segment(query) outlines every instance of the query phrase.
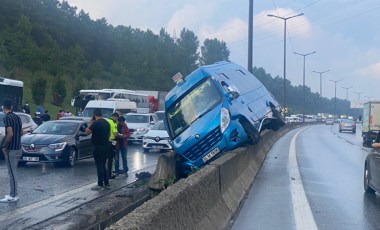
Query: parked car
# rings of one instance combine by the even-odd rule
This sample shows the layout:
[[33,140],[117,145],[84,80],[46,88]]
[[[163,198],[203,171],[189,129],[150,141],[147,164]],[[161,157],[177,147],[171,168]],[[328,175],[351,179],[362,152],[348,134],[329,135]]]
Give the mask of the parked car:
[[341,119],[340,123],[339,124],[339,132],[348,131],[353,132],[351,133],[356,133],[356,124],[353,120],[347,119]]
[[26,135],[22,136],[21,140],[22,150],[22,155],[19,164],[24,165],[29,162],[46,162],[58,164],[63,163],[73,168],[78,160],[92,157],[92,152],[93,148],[91,142],[91,135],[85,135],[85,130],[88,125],[88,121],[82,120],[56,120],[46,122],[41,125],[32,132]]
[[334,125],[334,120],[329,118],[327,120],[326,118],[326,123],[324,124],[329,125]]
[[[25,113],[15,112],[15,114],[16,114],[20,117],[22,124],[23,135],[33,131],[34,129],[38,127],[38,126],[33,120],[30,115],[29,115]],[[3,117],[4,119],[5,115],[4,113],[0,113],[0,143],[2,143],[2,141],[5,136],[5,127],[3,121]],[[0,159],[4,159],[4,157],[2,153],[0,153]]]
[[128,113],[122,116],[124,116],[126,120],[127,121],[125,121],[128,126],[129,129],[131,134],[129,138],[128,137],[128,141],[133,142],[138,142],[142,143],[143,137],[148,131],[151,127],[159,121],[158,116],[153,113],[146,113],[148,114],[140,113]]
[[165,112],[163,111],[156,111],[155,113],[157,116],[159,120],[159,121],[163,121],[165,116]]
[[170,143],[169,142],[170,139],[163,121],[159,121],[144,135],[142,145],[144,152],[148,152],[148,151],[153,149],[158,150],[171,150],[172,148]]
[[365,161],[364,172],[364,188],[365,192],[370,193],[375,193],[375,190],[376,191],[380,192],[380,160],[379,162],[380,154],[380,149],[378,148],[372,148],[367,156]]

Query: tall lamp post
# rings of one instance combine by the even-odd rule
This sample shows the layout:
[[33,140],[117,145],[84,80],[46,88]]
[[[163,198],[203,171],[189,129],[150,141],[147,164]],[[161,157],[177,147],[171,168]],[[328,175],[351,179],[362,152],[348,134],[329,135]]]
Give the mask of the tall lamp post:
[[284,78],[284,89],[283,104],[283,108],[286,109],[286,24],[287,20],[293,18],[304,15],[305,14],[301,13],[290,17],[282,17],[271,14],[266,15],[269,17],[273,17],[284,20],[284,74],[283,72]]
[[335,121],[336,111],[336,98],[337,100],[336,95],[336,86],[337,82],[339,82],[343,80],[341,79],[339,80],[329,80],[335,83],[335,94],[334,109],[334,119]]
[[306,54],[301,54],[296,52],[292,52],[297,55],[303,56],[303,124],[305,121],[305,64],[306,56],[316,53],[316,51],[311,52]]
[[348,90],[354,87],[351,87],[353,86],[349,87],[341,87],[345,89],[346,89],[346,99],[348,102]]
[[353,92],[357,94],[358,94],[358,101],[360,101],[360,95],[364,93],[365,92]]
[[371,100],[372,96],[365,96],[368,100],[369,102]]
[[320,97],[322,97],[322,74],[327,72],[331,70],[326,70],[324,71],[320,71],[322,72],[317,71],[313,71],[311,72],[318,73],[320,76]]

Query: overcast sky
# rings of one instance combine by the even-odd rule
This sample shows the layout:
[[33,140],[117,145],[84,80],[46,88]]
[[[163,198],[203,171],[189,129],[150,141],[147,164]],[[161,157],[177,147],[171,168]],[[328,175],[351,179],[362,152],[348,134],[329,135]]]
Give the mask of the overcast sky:
[[[301,13],[305,15],[287,20],[287,54],[286,77],[295,85],[302,85],[303,67],[303,57],[292,52],[304,54],[316,51],[316,53],[306,57],[306,84],[314,92],[320,92],[320,75],[314,72],[330,71],[323,74],[322,89],[322,95],[330,98],[334,98],[334,84],[331,80],[343,80],[337,83],[337,97],[345,100],[347,90],[341,87],[353,87],[348,90],[348,100],[357,100],[359,95],[353,92],[365,92],[360,95],[360,100],[367,100],[369,96],[380,101],[380,0],[255,0],[254,5],[254,31],[253,66],[262,67],[273,76],[283,77],[284,63],[284,20],[266,16],[272,14],[282,17],[289,17]],[[149,29],[156,33],[162,28],[166,29],[168,33],[178,35],[184,26],[196,34],[201,44],[207,38],[215,38],[225,41],[230,51],[230,60],[247,68],[248,32],[248,16],[249,0],[106,0],[68,0],[69,4],[83,10],[88,13],[92,19],[106,18],[109,23],[115,26],[120,25],[130,26],[134,28]]]

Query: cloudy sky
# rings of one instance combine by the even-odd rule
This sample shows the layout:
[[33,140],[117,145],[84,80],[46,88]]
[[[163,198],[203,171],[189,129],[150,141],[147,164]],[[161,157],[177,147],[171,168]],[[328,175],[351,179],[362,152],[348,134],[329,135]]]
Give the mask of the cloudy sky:
[[[283,77],[284,63],[284,20],[266,16],[270,14],[287,17],[303,13],[304,15],[287,20],[287,54],[286,77],[295,85],[302,85],[303,67],[303,57],[293,53],[305,54],[315,51],[317,52],[306,57],[306,84],[314,92],[320,92],[320,76],[317,72],[329,71],[323,74],[322,89],[322,95],[332,99],[335,93],[333,80],[343,80],[337,83],[337,97],[345,99],[348,90],[348,100],[357,100],[360,92],[360,100],[376,99],[380,101],[380,0],[255,0],[254,5],[254,10],[253,66],[262,67],[273,76]],[[230,60],[247,68],[248,32],[248,16],[249,0],[116,0],[68,0],[69,4],[83,10],[88,13],[92,19],[106,18],[109,23],[115,26],[120,25],[130,26],[134,28],[149,29],[156,33],[163,27],[171,34],[178,36],[182,28],[186,27],[195,33],[201,43],[207,38],[215,38],[225,41],[230,51]],[[353,87],[347,90],[341,87]]]

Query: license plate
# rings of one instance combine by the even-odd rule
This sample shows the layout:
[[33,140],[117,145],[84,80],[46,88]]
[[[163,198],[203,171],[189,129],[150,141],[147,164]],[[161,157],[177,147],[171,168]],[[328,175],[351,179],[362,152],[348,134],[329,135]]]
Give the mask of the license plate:
[[164,147],[160,145],[153,145],[152,148],[158,149],[162,149]]
[[31,161],[38,162],[39,161],[39,157],[23,157],[23,160],[26,161]]
[[202,158],[204,162],[207,162],[209,160],[218,153],[220,152],[219,148],[217,147],[214,149],[205,156]]

